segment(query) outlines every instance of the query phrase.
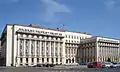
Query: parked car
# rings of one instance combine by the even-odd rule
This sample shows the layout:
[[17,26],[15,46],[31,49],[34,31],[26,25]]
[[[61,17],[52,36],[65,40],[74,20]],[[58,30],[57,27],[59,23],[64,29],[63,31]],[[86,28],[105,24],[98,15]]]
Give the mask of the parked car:
[[104,62],[102,66],[104,68],[109,68],[113,66],[113,63],[109,62]]
[[54,64],[42,64],[43,67],[54,67],[56,65]]
[[120,62],[113,62],[113,65],[111,67],[115,68],[120,67]]
[[90,68],[98,68],[102,67],[102,63],[100,62],[90,62],[92,63],[88,63],[87,67]]
[[88,62],[81,62],[78,64],[83,65],[88,65]]
[[98,68],[102,67],[102,63],[100,62],[93,62],[93,68]]
[[91,62],[89,63],[88,63],[87,67],[89,68],[93,68],[93,63]]

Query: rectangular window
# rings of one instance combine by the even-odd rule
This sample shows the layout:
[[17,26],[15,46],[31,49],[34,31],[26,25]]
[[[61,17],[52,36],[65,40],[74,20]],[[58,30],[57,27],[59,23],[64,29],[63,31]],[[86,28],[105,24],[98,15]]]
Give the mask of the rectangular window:
[[60,62],[62,62],[62,58],[60,58]]
[[37,63],[39,63],[39,58],[37,58]]
[[58,58],[56,58],[56,62],[58,62]]
[[21,57],[20,59],[20,63],[24,62],[23,61]]
[[32,58],[32,63],[34,63],[34,58]]
[[42,55],[44,55],[44,48],[42,46]]
[[42,58],[42,62],[44,63],[44,58]]
[[26,56],[30,55],[29,54],[29,40],[26,40],[26,44],[25,42],[26,48]]
[[40,45],[39,47],[40,41],[37,41],[36,44],[36,49],[37,47],[36,51],[37,55],[39,55],[39,51],[40,47],[39,49]]
[[49,62],[49,58],[47,58],[47,62]]
[[31,55],[34,55],[35,43],[35,41],[32,41],[31,46]]
[[26,63],[28,63],[28,58],[26,58]]
[[46,54],[48,57],[48,47],[46,47]]
[[20,56],[23,56],[24,51],[23,53],[24,50],[23,47],[24,49],[24,43],[22,39],[20,41]]

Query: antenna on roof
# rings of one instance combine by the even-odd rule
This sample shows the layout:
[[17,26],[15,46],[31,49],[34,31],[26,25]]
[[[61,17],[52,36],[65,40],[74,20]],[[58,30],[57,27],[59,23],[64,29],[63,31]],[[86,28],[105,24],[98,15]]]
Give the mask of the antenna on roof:
[[31,24],[28,26],[36,26],[36,24]]

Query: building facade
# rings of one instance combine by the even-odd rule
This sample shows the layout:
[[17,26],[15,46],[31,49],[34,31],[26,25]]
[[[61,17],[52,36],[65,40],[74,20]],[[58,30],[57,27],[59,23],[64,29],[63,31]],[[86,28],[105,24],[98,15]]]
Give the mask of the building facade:
[[76,56],[79,43],[81,39],[88,38],[92,37],[92,35],[85,33],[81,33],[65,31],[65,30],[54,29],[38,26],[28,25],[30,26],[25,25],[13,24],[7,24],[2,34],[1,39],[1,57],[2,57],[4,61],[3,60],[3,65],[8,66],[21,66],[41,64],[49,63],[56,64],[63,64],[76,63]]
[[77,61],[77,51],[79,47],[80,41],[82,39],[84,39],[92,37],[91,35],[87,35],[85,32],[84,34],[80,33],[70,32],[66,32],[65,35],[65,52],[66,56],[65,54],[66,62],[67,64],[74,63],[78,62]]
[[81,40],[80,46],[78,50],[79,51],[78,55],[79,57],[79,61],[94,62],[94,61],[103,62],[108,60],[108,58],[112,61],[120,61],[119,56],[120,50],[119,52],[120,46],[120,41],[117,39],[108,38],[102,37],[91,37],[93,38],[89,38],[87,39]]

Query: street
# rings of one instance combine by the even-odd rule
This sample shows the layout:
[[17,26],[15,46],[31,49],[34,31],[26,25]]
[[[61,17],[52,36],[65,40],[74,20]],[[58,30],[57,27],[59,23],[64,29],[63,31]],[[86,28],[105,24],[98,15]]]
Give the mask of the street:
[[54,68],[31,68],[33,67],[29,68],[14,68],[10,67],[12,68],[0,68],[0,72],[120,72],[120,68],[103,68],[105,69],[101,68],[96,68],[98,69],[92,68],[71,68],[67,69],[69,68],[65,69],[67,68],[62,69]]

